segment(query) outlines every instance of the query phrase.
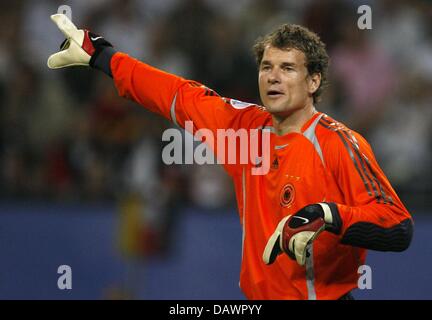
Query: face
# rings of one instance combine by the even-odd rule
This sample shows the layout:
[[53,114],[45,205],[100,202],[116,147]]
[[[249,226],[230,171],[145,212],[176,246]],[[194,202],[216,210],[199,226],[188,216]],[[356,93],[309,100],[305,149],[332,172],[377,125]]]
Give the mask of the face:
[[313,101],[312,94],[318,89],[320,81],[320,74],[315,74],[309,77],[306,65],[306,57],[302,51],[295,49],[286,49],[282,50],[271,46],[267,46],[264,52],[262,60],[259,69],[259,88],[261,100],[267,111],[274,115],[281,116],[288,116],[297,110],[304,108],[309,105],[313,105]]

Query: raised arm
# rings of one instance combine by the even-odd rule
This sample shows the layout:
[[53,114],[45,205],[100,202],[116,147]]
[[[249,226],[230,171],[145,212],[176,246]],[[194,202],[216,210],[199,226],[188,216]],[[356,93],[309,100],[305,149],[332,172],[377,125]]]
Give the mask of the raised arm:
[[50,56],[48,60],[48,68],[55,69],[74,66],[88,66],[102,71],[113,78],[117,89],[120,95],[136,102],[147,109],[161,115],[181,127],[185,129],[185,121],[193,121],[193,130],[204,128],[216,133],[216,129],[240,128],[242,119],[249,118],[247,122],[253,127],[254,121],[264,115],[264,111],[256,105],[244,103],[234,100],[221,97],[212,90],[195,81],[187,80],[172,74],[159,70],[114,49],[112,45],[102,37],[86,30],[79,30],[65,15],[57,14],[50,17],[67,38],[61,47],[61,51]]

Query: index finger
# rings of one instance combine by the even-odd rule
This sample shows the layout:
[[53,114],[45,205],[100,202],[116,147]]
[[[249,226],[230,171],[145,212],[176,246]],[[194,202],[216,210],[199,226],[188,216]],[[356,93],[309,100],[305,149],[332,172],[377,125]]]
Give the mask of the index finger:
[[53,14],[55,15],[51,15],[51,19],[65,36],[67,38],[71,38],[76,31],[78,31],[78,29],[77,28],[67,16],[63,14]]

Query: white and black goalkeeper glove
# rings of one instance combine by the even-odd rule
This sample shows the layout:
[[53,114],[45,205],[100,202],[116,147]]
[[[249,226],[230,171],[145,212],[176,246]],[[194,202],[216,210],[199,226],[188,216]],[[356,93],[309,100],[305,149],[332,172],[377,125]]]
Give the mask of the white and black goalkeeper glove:
[[109,62],[112,56],[115,52],[112,45],[102,37],[87,30],[78,29],[69,19],[65,14],[56,14],[51,16],[51,19],[57,26],[66,38],[60,47],[60,51],[51,55],[48,59],[47,64],[50,69],[56,69],[74,66],[88,66],[102,70],[110,75],[111,73],[109,66]]
[[265,248],[263,255],[263,262],[268,265],[273,263],[279,254],[286,253],[291,259],[296,260],[299,265],[304,266],[308,254],[308,248],[321,232],[325,230],[338,234],[341,224],[336,205],[332,203],[319,203],[306,206],[295,214],[284,217],[279,223],[275,231],[269,239]]

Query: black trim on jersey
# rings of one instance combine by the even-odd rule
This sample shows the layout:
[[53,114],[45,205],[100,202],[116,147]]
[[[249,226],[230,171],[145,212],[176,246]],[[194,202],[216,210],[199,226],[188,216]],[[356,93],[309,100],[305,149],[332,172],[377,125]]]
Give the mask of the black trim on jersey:
[[[369,186],[362,173],[357,162],[357,160],[354,155],[346,140],[345,140],[343,136],[339,131],[335,130],[320,120],[319,123],[320,125],[337,133],[343,143],[351,158],[358,173],[362,180],[369,195],[369,196],[373,196]],[[376,193],[376,197],[378,196]]]
[[190,81],[188,82],[191,87],[202,87],[202,84],[201,84],[197,82],[192,80],[193,81]]
[[328,231],[337,235],[339,235],[342,227],[342,222],[338,209],[337,205],[334,203],[326,202],[326,203],[330,208],[332,216],[332,225],[326,224],[326,231]]
[[[355,141],[354,136],[345,130],[339,130],[338,131],[336,127],[332,127],[332,123],[328,120],[323,118],[320,120],[323,120],[322,125],[327,128],[337,133],[343,142],[345,146],[349,152],[352,159],[365,185],[369,195],[372,196],[370,189],[368,185],[365,180],[364,175],[372,187],[378,204],[382,198],[383,203],[393,205],[393,201],[391,197],[387,197],[383,187],[379,180],[368,159],[360,150],[358,145]],[[355,161],[355,157],[352,155],[351,148],[352,148],[356,155],[361,165],[362,171],[364,176],[360,173],[360,169]],[[351,146],[350,148],[347,147],[347,143],[345,143],[345,139]]]
[[214,90],[207,88],[205,88],[205,96],[215,96],[220,97],[219,94],[217,94]]
[[387,196],[384,190],[384,188],[381,184],[379,179],[377,177],[367,157],[364,157],[364,158],[369,169],[377,183],[382,193],[384,199],[384,203],[386,203],[386,199],[388,201],[390,205],[394,205],[393,200],[391,197],[392,196]]
[[406,250],[409,246],[411,242],[413,233],[413,223],[411,219],[407,219],[390,228],[385,228],[372,223],[364,222],[355,223],[348,228],[341,240],[342,244],[379,251],[393,251],[398,252]]
[[[372,176],[372,180],[376,183],[382,195],[383,200],[384,204],[387,204],[387,200],[392,206],[393,202],[390,196],[387,199],[384,189],[381,184],[374,171],[368,159],[363,153],[360,156],[360,151],[358,145],[354,142],[354,138],[352,134],[349,135],[348,132],[344,131],[343,132],[347,138],[351,143],[357,155],[362,163],[363,168],[366,172],[368,171],[364,168],[364,164],[365,162]],[[376,187],[372,184],[374,188]],[[368,177],[369,179],[369,175],[367,175]]]
[[[379,203],[382,196],[380,195],[374,182],[376,182],[376,176],[375,179],[373,177],[371,178],[365,165],[364,159],[360,153],[360,151],[358,147],[346,131],[342,131],[340,132],[344,135],[348,142],[350,142],[351,146],[360,162],[363,169],[363,171],[374,191],[377,202]],[[383,202],[386,203],[385,198],[384,198]],[[382,192],[381,188],[379,188],[381,192],[382,194]],[[374,176],[373,173],[372,176]]]
[[[358,160],[359,161],[361,165],[362,173],[360,173],[360,168],[357,168],[358,173],[359,172],[366,187],[369,195],[372,196],[369,186],[366,181],[364,177],[366,177],[369,183],[372,188],[375,195],[375,198],[379,204],[379,202],[380,196],[372,180],[368,174],[364,164],[362,160],[362,158],[357,150],[354,145],[353,141],[350,140],[346,135],[344,130],[337,130],[336,127],[332,129],[331,122],[326,119],[323,116],[322,119],[323,123],[328,125],[328,129],[330,129],[336,132],[344,143],[346,148],[349,150],[351,158],[354,159],[355,157],[352,153],[351,149],[356,153]],[[347,145],[347,143],[350,143],[351,147],[350,149]]]

